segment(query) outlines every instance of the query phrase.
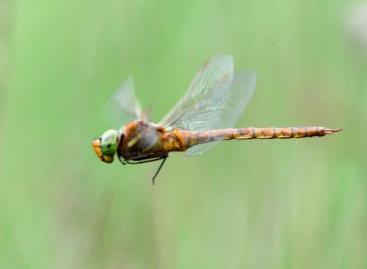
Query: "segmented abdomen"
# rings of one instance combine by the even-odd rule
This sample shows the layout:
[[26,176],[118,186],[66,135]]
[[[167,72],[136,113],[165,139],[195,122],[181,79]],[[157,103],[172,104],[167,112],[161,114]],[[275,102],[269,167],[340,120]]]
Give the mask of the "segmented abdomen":
[[185,144],[186,148],[196,145],[206,143],[222,140],[229,140],[234,139],[238,140],[251,139],[273,139],[277,138],[281,139],[294,138],[303,138],[308,137],[323,136],[334,133],[342,130],[340,129],[330,129],[322,127],[298,127],[276,128],[272,127],[266,128],[259,128],[250,127],[246,128],[241,128],[235,129],[235,128],[216,130],[193,132],[195,131],[179,131]]

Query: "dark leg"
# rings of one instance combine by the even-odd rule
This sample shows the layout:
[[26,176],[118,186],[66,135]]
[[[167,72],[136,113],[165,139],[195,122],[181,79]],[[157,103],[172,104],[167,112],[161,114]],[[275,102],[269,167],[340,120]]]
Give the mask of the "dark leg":
[[120,162],[125,165],[126,164],[140,164],[152,162],[160,160],[162,160],[162,161],[158,169],[154,175],[152,179],[152,183],[153,185],[155,184],[155,180],[162,168],[168,156],[168,154],[159,154],[161,155],[155,154],[148,154],[146,155],[142,155],[138,156],[138,159],[136,159],[124,160],[120,155],[119,158]]
[[158,169],[152,179],[152,183],[154,186],[155,182],[155,179],[158,175],[164,164],[167,158],[167,156],[166,156],[164,157],[163,158],[163,159]]
[[131,159],[125,160],[121,155],[117,155],[119,160],[123,165],[128,164],[138,164],[150,162],[160,160],[166,156],[169,156],[166,154],[161,154],[163,153],[156,154],[158,153],[155,153],[151,154],[144,154],[133,157]]
[[126,161],[121,157],[123,156],[118,156],[119,161],[124,165],[126,165]]
[[152,159],[140,160],[136,160],[138,161],[133,160],[129,160],[125,161],[125,163],[130,164],[140,164],[152,162],[160,160],[166,157],[167,156],[162,156],[164,157],[150,158]]

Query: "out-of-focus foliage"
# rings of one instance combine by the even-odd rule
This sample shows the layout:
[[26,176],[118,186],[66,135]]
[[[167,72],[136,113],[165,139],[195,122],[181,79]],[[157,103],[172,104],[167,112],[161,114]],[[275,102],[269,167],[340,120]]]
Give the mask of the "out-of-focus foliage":
[[[0,268],[7,268],[221,268],[367,268],[367,172],[366,159],[367,49],[358,41],[358,32],[348,30],[355,1],[340,0],[326,1],[263,0],[229,1],[220,0],[174,1],[65,0],[61,1],[7,0],[0,2],[0,227]],[[134,76],[138,96],[155,121],[159,120],[183,94],[200,66],[211,56],[222,53],[234,54],[237,69],[256,69],[258,76],[257,89],[240,122],[240,126],[260,126],[315,125],[345,128],[342,133],[325,138],[300,140],[223,142],[201,157],[187,158],[182,154],[171,154],[154,187],[149,181],[158,164],[135,166],[108,165],[99,161],[92,151],[91,140],[112,126],[105,121],[102,111],[104,103],[122,81],[130,75]]]

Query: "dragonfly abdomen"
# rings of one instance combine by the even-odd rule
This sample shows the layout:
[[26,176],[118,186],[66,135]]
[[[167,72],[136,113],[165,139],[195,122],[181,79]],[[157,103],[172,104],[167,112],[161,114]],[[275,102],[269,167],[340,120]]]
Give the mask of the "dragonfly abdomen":
[[279,139],[300,138],[313,137],[317,136],[319,137],[341,131],[341,129],[330,129],[323,127],[295,127],[277,128],[273,127],[263,128],[247,127],[249,128],[234,128],[214,130],[194,132],[185,131],[181,133],[185,142],[187,148],[196,145],[201,144],[208,143],[221,140],[226,140],[263,139],[273,139],[277,138]]
[[278,138],[282,139],[293,138],[298,138],[315,137],[315,136],[319,137],[334,133],[339,131],[342,129],[330,129],[323,127],[317,127],[293,127],[277,128],[273,127],[263,128],[252,128],[254,127],[246,128],[241,128],[236,130],[234,135],[234,139],[271,139]]

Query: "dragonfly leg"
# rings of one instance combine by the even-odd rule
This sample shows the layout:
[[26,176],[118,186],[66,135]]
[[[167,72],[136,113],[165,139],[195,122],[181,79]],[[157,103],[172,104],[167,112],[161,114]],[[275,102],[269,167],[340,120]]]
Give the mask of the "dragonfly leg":
[[127,159],[125,159],[122,155],[118,154],[118,158],[119,160],[123,165],[128,164],[139,164],[159,160],[164,156],[167,154],[159,154],[155,153],[153,154],[144,154],[140,155]]
[[162,161],[159,167],[156,172],[152,178],[152,182],[153,186],[155,184],[155,180],[163,166],[166,161],[166,160],[168,156],[167,154],[166,156],[162,157]]
[[123,157],[119,155],[118,158],[120,162],[124,165],[128,164],[127,163],[123,158]]
[[165,156],[155,157],[157,158],[152,158],[141,160],[125,160],[124,162],[128,164],[140,164],[152,162],[156,161],[161,160],[164,158],[168,157],[168,155],[163,155]]
[[155,184],[155,180],[162,168],[168,156],[168,154],[164,153],[166,154],[159,154],[161,155],[153,154],[141,155],[137,157],[139,159],[135,159],[125,160],[120,155],[119,158],[120,162],[125,165],[126,164],[140,164],[158,161],[161,160],[163,160],[162,161],[156,172],[152,178],[152,182],[153,186]]

